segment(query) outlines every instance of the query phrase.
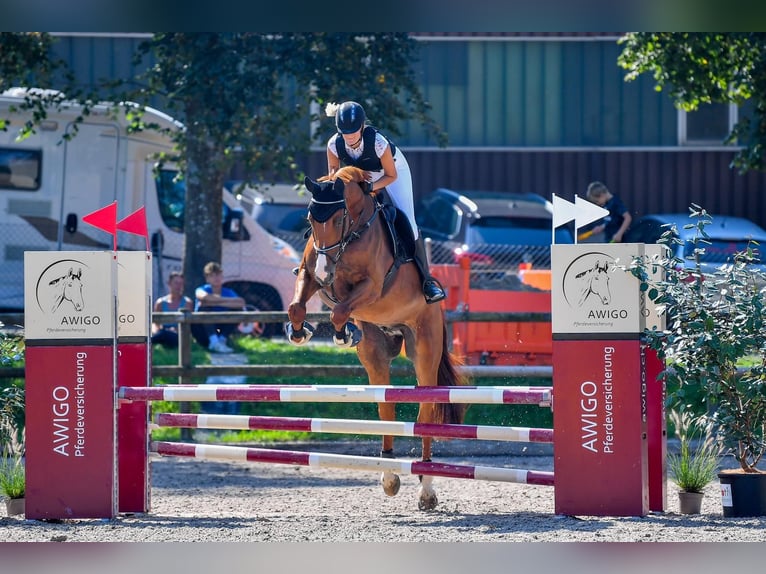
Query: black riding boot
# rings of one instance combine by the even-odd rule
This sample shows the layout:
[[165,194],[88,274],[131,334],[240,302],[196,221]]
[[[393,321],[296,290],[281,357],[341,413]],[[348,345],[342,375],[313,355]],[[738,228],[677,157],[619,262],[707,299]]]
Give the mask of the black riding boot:
[[415,251],[413,256],[423,281],[422,289],[426,302],[429,304],[438,302],[444,299],[446,295],[441,285],[437,279],[431,276],[429,268],[424,239],[421,234],[415,242]]

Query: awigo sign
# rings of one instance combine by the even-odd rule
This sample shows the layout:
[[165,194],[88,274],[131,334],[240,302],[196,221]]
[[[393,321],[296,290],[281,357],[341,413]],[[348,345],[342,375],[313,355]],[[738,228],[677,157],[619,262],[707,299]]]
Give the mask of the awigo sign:
[[647,387],[644,352],[640,339],[645,323],[645,308],[637,279],[623,269],[636,257],[643,257],[644,246],[640,244],[552,245],[552,316],[554,379],[554,465],[556,476],[565,476],[567,480],[555,481],[555,510],[557,514],[577,515],[644,516],[649,510],[647,447]]
[[27,519],[110,518],[116,516],[115,425],[116,326],[116,253],[107,251],[93,252],[25,252],[26,426],[26,491],[25,514]]

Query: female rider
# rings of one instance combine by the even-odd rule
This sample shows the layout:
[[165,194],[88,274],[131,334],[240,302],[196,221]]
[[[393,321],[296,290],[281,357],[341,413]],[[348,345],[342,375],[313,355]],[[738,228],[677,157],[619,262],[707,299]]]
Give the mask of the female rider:
[[330,137],[327,146],[328,173],[331,177],[342,165],[357,167],[370,173],[372,181],[368,183],[367,193],[385,188],[394,205],[405,214],[410,224],[415,242],[414,261],[421,275],[423,293],[427,303],[435,303],[445,298],[445,293],[441,285],[430,273],[424,242],[415,221],[412,182],[410,169],[404,154],[388,138],[375,128],[369,125],[365,126],[366,116],[363,108],[358,102],[346,101],[339,105],[332,103],[328,104],[325,111],[328,116],[334,116],[338,133]]

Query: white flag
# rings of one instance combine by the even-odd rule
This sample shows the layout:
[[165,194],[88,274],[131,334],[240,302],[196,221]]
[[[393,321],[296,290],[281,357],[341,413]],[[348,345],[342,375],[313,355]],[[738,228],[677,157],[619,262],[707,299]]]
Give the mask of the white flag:
[[553,225],[554,229],[571,221],[575,220],[577,215],[576,210],[576,205],[554,194],[553,195]]
[[609,211],[606,209],[576,195],[575,194],[576,218],[575,225],[578,229],[588,224],[603,218],[609,215]]

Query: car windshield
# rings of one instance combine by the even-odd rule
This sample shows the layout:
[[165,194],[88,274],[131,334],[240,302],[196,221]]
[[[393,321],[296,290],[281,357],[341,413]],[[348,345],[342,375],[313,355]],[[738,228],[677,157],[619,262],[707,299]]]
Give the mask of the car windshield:
[[[761,263],[761,257],[760,246],[746,240],[711,240],[711,244],[699,244],[705,250],[700,259],[700,263],[723,264],[732,261],[732,257],[735,253],[745,251],[749,247],[753,249],[755,260],[753,263]],[[691,242],[687,242],[684,251],[684,258],[688,258],[692,256],[694,252],[694,244]]]
[[[469,245],[486,244],[525,245],[551,245],[551,229],[552,223],[550,219],[542,218],[512,218],[492,216],[479,218],[467,228],[465,243]],[[571,233],[565,228],[557,228],[556,233],[556,243],[572,243]]]

